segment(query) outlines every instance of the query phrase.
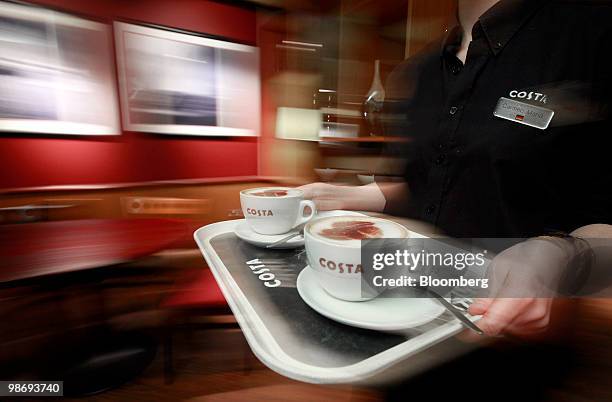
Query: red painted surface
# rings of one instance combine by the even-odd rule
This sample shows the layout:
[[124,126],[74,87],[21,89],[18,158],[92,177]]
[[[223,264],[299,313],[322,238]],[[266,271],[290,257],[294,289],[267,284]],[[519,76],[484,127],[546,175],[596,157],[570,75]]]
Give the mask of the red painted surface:
[[125,262],[149,255],[172,246],[191,234],[182,221],[163,219],[117,219],[115,220],[88,220],[49,222],[0,226],[0,282],[3,282],[107,266]]
[[[127,132],[123,132],[121,136],[109,137],[68,136],[22,135],[0,132],[0,188],[30,187],[51,185],[94,184],[160,180],[257,175],[257,138],[235,138],[177,137]],[[37,3],[108,23],[114,20],[129,20],[156,24],[221,36],[254,45],[256,37],[255,12],[247,9],[205,0],[36,0]]]

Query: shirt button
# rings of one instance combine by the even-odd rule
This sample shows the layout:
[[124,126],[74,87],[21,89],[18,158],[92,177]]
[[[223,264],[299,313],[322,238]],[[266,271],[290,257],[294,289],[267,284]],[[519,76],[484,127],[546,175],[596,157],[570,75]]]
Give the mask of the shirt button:
[[439,154],[435,161],[435,164],[439,165],[443,164],[446,158],[446,155],[444,154]]
[[434,204],[431,204],[427,206],[425,210],[426,214],[431,215],[435,211],[436,207]]
[[455,115],[457,113],[458,109],[456,106],[452,106],[454,107],[451,107],[449,111],[450,115]]
[[452,74],[455,75],[459,74],[460,70],[461,72],[461,67],[459,65],[455,64],[452,64],[450,68]]

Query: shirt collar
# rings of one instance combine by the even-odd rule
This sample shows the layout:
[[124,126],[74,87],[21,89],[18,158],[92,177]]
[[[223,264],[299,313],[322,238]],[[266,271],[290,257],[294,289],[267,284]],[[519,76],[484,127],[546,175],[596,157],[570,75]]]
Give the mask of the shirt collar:
[[[473,28],[472,33],[473,39],[476,39],[482,31],[485,37],[493,54],[497,55],[518,31],[527,21],[547,0],[501,0],[483,14]],[[461,27],[457,25],[449,30],[444,40],[442,49],[443,53],[449,51],[461,41]]]
[[479,20],[493,53],[497,55],[516,33],[539,8],[544,4],[546,0],[501,0],[497,3],[481,16]]
[[461,27],[458,25],[456,25],[449,29],[448,29],[441,44],[440,52],[443,55],[447,53],[456,53],[460,46],[461,45],[462,31]]

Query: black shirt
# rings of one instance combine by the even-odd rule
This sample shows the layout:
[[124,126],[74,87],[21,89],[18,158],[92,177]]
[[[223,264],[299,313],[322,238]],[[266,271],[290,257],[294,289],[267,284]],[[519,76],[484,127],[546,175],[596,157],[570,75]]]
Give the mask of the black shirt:
[[[612,94],[612,8],[607,2],[527,0],[502,0],[480,17],[474,27],[465,65],[455,56],[461,37],[460,28],[452,29],[444,38],[401,64],[388,78],[385,120],[388,135],[407,135],[415,140],[406,145],[392,145],[389,151],[407,160],[405,176],[410,192],[409,199],[387,198],[386,213],[405,215],[432,223],[451,235],[467,237],[517,237],[539,235],[554,230],[569,231],[590,223],[612,223],[612,136],[609,101]],[[546,130],[493,116],[501,97],[554,111],[554,116]]]

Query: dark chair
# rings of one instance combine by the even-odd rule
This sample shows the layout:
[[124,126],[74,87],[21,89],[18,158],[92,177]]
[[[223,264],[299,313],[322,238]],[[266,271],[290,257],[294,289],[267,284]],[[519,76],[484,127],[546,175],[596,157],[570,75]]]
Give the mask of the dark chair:
[[[172,383],[174,378],[173,359],[173,332],[179,329],[194,330],[200,330],[224,328],[230,328],[234,329],[238,327],[236,322],[233,318],[231,311],[211,271],[207,268],[199,268],[189,271],[176,284],[169,297],[162,301],[161,308],[169,311],[169,321],[164,333],[163,347],[164,355],[164,375],[166,383]],[[220,320],[225,317],[230,320]]]

